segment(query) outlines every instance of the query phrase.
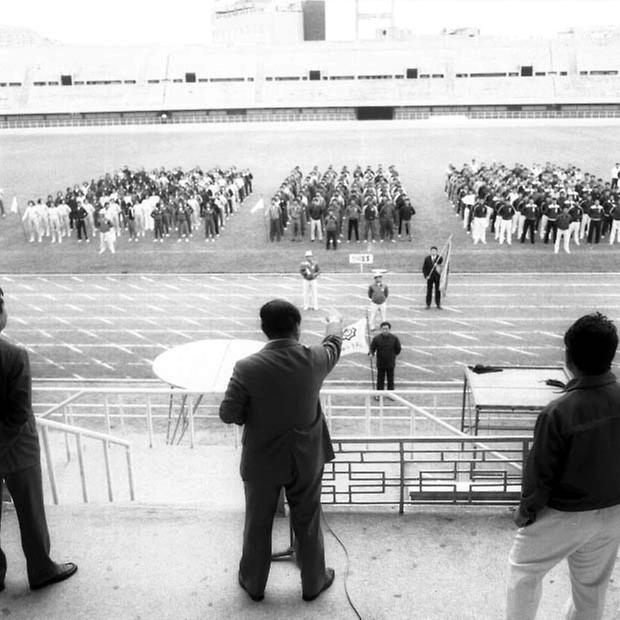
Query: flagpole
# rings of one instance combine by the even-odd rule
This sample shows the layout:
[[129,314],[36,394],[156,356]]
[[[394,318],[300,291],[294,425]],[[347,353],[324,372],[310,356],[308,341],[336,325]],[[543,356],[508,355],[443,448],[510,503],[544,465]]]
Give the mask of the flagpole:
[[[370,365],[371,384],[373,391],[375,388],[375,382],[373,362],[373,358],[372,353],[369,357]],[[370,326],[369,321],[368,310],[367,308],[366,315],[366,322],[367,330],[366,328],[367,339],[367,343],[369,354],[370,352]]]

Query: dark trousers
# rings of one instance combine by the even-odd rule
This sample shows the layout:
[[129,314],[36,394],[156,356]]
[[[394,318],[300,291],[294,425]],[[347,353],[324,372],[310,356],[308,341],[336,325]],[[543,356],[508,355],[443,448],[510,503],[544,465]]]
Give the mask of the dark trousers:
[[347,238],[350,242],[352,236],[352,232],[354,232],[356,241],[359,241],[359,233],[358,220],[354,219],[349,219],[348,222],[348,233]]
[[246,505],[242,556],[239,568],[240,575],[249,592],[255,595],[262,595],[265,589],[271,564],[272,546],[272,527],[281,487],[284,486],[287,500],[289,504],[291,522],[295,537],[295,549],[297,563],[301,571],[302,593],[309,596],[315,595],[324,586],[325,576],[324,542],[320,523],[321,515],[321,506],[320,502],[322,471],[322,466],[315,474],[308,475],[298,471],[290,472],[290,479],[283,485],[268,479],[244,481]]
[[[26,559],[29,583],[38,583],[44,580],[52,574],[55,568],[55,563],[49,558],[50,544],[49,534],[46,521],[42,487],[42,478],[40,465],[36,465],[27,469],[4,475],[3,479],[13,500],[19,524],[22,548]],[[0,550],[0,584],[4,583],[7,566],[5,553]]]
[[438,308],[441,304],[441,293],[439,288],[440,278],[438,274],[432,274],[427,280],[426,306],[430,306],[432,298],[433,288],[435,289],[435,302]]
[[550,232],[553,231],[553,236],[552,240],[554,243],[557,235],[557,220],[547,220],[544,239],[545,245],[549,240]]
[[526,237],[529,230],[530,240],[533,245],[535,242],[535,238],[536,220],[529,219],[525,219],[524,221],[522,234],[520,239],[521,243],[524,243]]
[[275,240],[280,241],[282,232],[281,231],[281,225],[279,219],[271,219],[270,224],[269,237],[272,242]]
[[378,366],[377,369],[377,390],[384,390],[385,377],[387,377],[387,390],[394,390],[394,367],[386,368]]
[[337,231],[333,231],[329,230],[331,231],[326,231],[326,249],[330,250],[330,242],[331,244],[333,249],[336,250],[337,248]]
[[589,226],[587,242],[591,244],[594,237],[594,243],[599,243],[601,235],[601,224],[602,224],[601,220],[591,220]]
[[84,220],[80,219],[76,219],[77,236],[78,240],[81,240],[83,235],[84,239],[88,239],[88,237]]

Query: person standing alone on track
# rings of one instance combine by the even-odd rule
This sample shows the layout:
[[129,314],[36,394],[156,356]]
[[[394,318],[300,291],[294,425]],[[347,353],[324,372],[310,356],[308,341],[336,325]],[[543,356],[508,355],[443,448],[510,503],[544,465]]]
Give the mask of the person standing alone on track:
[[441,309],[441,292],[439,287],[441,276],[441,266],[443,262],[443,258],[438,255],[438,250],[436,246],[431,246],[429,255],[424,259],[422,271],[427,283],[426,302],[426,308],[430,309],[434,288],[435,296],[435,302],[438,309]]

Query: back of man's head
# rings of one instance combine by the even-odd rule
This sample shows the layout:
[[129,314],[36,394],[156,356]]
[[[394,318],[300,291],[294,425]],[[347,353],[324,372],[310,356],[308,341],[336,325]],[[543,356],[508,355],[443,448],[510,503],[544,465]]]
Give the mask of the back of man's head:
[[280,299],[274,299],[264,304],[260,309],[261,327],[266,336],[270,339],[293,337],[298,336],[298,329],[301,322],[301,315],[297,307],[287,301]]
[[564,336],[564,342],[568,359],[583,375],[595,375],[607,372],[615,355],[618,343],[618,336],[616,328],[613,322],[599,312],[595,312],[581,317],[568,329]]

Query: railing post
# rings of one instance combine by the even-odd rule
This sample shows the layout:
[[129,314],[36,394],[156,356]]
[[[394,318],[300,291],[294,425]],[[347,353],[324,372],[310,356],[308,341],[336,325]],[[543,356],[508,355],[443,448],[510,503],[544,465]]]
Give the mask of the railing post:
[[146,409],[147,417],[147,428],[149,443],[149,447],[152,448],[153,446],[153,425],[152,414],[151,395],[147,393],[147,405]]
[[188,395],[188,414],[189,418],[188,423],[189,423],[190,439],[190,448],[194,449],[195,437],[194,418],[194,414],[193,395]]
[[103,449],[105,469],[108,494],[108,500],[111,502],[114,502],[111,474],[109,456],[109,446],[107,441],[103,441]]
[[119,393],[117,398],[119,413],[121,430],[124,435],[125,431],[125,427],[124,412],[122,407],[120,403],[121,399],[121,395]]
[[399,505],[399,515],[402,515],[404,512],[404,504],[405,484],[404,480],[405,470],[404,447],[404,443],[401,439],[399,442]]
[[59,504],[57,487],[53,462],[51,456],[49,443],[48,430],[44,425],[41,429],[47,467],[53,503],[57,506]]
[[81,483],[83,500],[86,503],[88,503],[88,497],[86,481],[86,476],[85,472],[83,452],[82,441],[82,436],[78,433],[76,436],[76,443]]
[[126,456],[128,475],[128,481],[129,489],[130,501],[135,501],[135,493],[133,475],[132,463],[131,452],[130,447],[126,447]]
[[109,408],[109,402],[107,393],[106,392],[104,399],[104,416],[106,424],[107,433],[110,434],[111,430],[111,424]]
[[[69,440],[68,434],[64,433],[65,448],[66,456],[67,463],[69,463],[71,459],[70,445]],[[63,423],[69,425],[67,410],[66,406],[63,411]]]

